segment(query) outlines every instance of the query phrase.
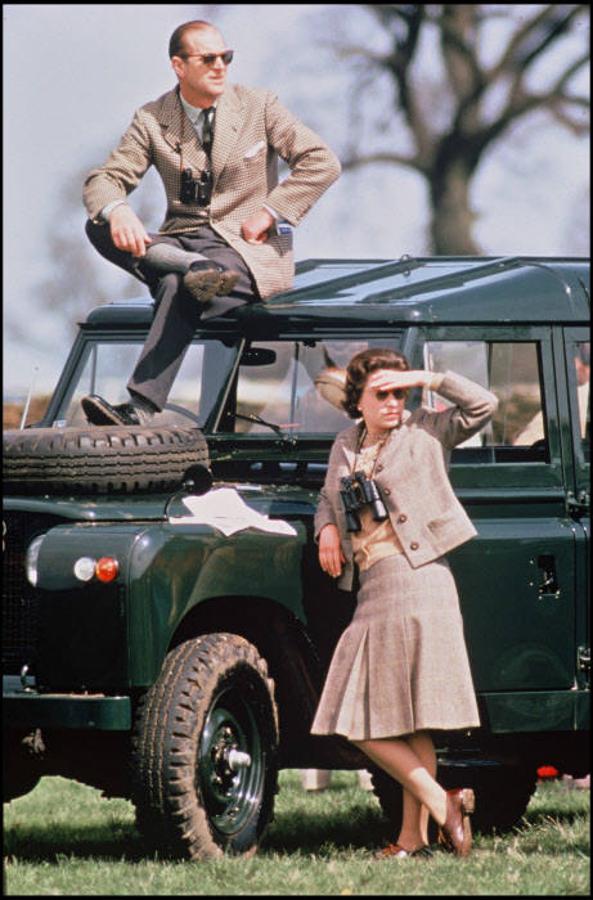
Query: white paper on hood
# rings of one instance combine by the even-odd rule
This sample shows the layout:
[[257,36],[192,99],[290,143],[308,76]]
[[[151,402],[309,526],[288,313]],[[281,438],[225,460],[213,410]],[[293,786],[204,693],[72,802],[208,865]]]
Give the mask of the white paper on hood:
[[206,495],[184,497],[182,501],[184,505],[190,511],[190,515],[169,517],[170,524],[207,524],[223,532],[226,536],[248,528],[254,528],[268,532],[289,535],[297,535],[296,529],[286,521],[269,518],[253,509],[245,503],[234,488],[219,488],[209,491]]

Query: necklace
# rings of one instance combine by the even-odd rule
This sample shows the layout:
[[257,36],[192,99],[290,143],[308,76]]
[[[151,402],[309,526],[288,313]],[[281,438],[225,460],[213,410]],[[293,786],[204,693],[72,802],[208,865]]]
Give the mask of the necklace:
[[376,435],[372,435],[365,429],[362,438],[360,447],[362,448],[366,441],[368,447],[378,444],[382,445],[386,440],[389,434],[389,431],[382,431]]

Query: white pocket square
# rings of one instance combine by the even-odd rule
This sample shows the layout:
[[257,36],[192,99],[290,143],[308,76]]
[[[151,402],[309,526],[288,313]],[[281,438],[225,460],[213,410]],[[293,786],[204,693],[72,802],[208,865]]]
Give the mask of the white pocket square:
[[266,141],[260,140],[247,150],[244,155],[244,159],[248,159],[252,158],[262,151],[266,146]]

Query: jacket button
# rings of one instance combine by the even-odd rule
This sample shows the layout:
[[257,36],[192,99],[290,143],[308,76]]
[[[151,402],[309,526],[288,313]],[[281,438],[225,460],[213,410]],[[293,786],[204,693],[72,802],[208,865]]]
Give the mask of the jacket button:
[[418,549],[419,548],[419,544],[415,541],[410,544],[410,549],[414,551]]
[[391,490],[388,488],[384,488],[383,487],[382,492],[384,495],[388,496],[391,494]]
[[398,517],[397,522],[400,523],[404,523],[406,522],[408,517],[407,516],[406,514],[400,514]]

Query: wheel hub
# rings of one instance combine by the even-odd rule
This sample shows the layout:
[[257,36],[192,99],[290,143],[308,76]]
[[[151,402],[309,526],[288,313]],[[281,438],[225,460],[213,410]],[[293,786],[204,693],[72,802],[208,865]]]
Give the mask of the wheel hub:
[[207,810],[213,823],[219,831],[227,835],[235,833],[258,806],[263,776],[262,764],[260,758],[260,738],[253,716],[247,704],[242,702],[237,691],[220,694],[209,713],[202,735],[197,766],[198,783]]
[[241,750],[238,737],[229,725],[225,725],[219,729],[212,746],[210,755],[212,766],[212,779],[225,793],[230,789],[231,785],[237,774],[251,765],[251,758],[250,754]]

